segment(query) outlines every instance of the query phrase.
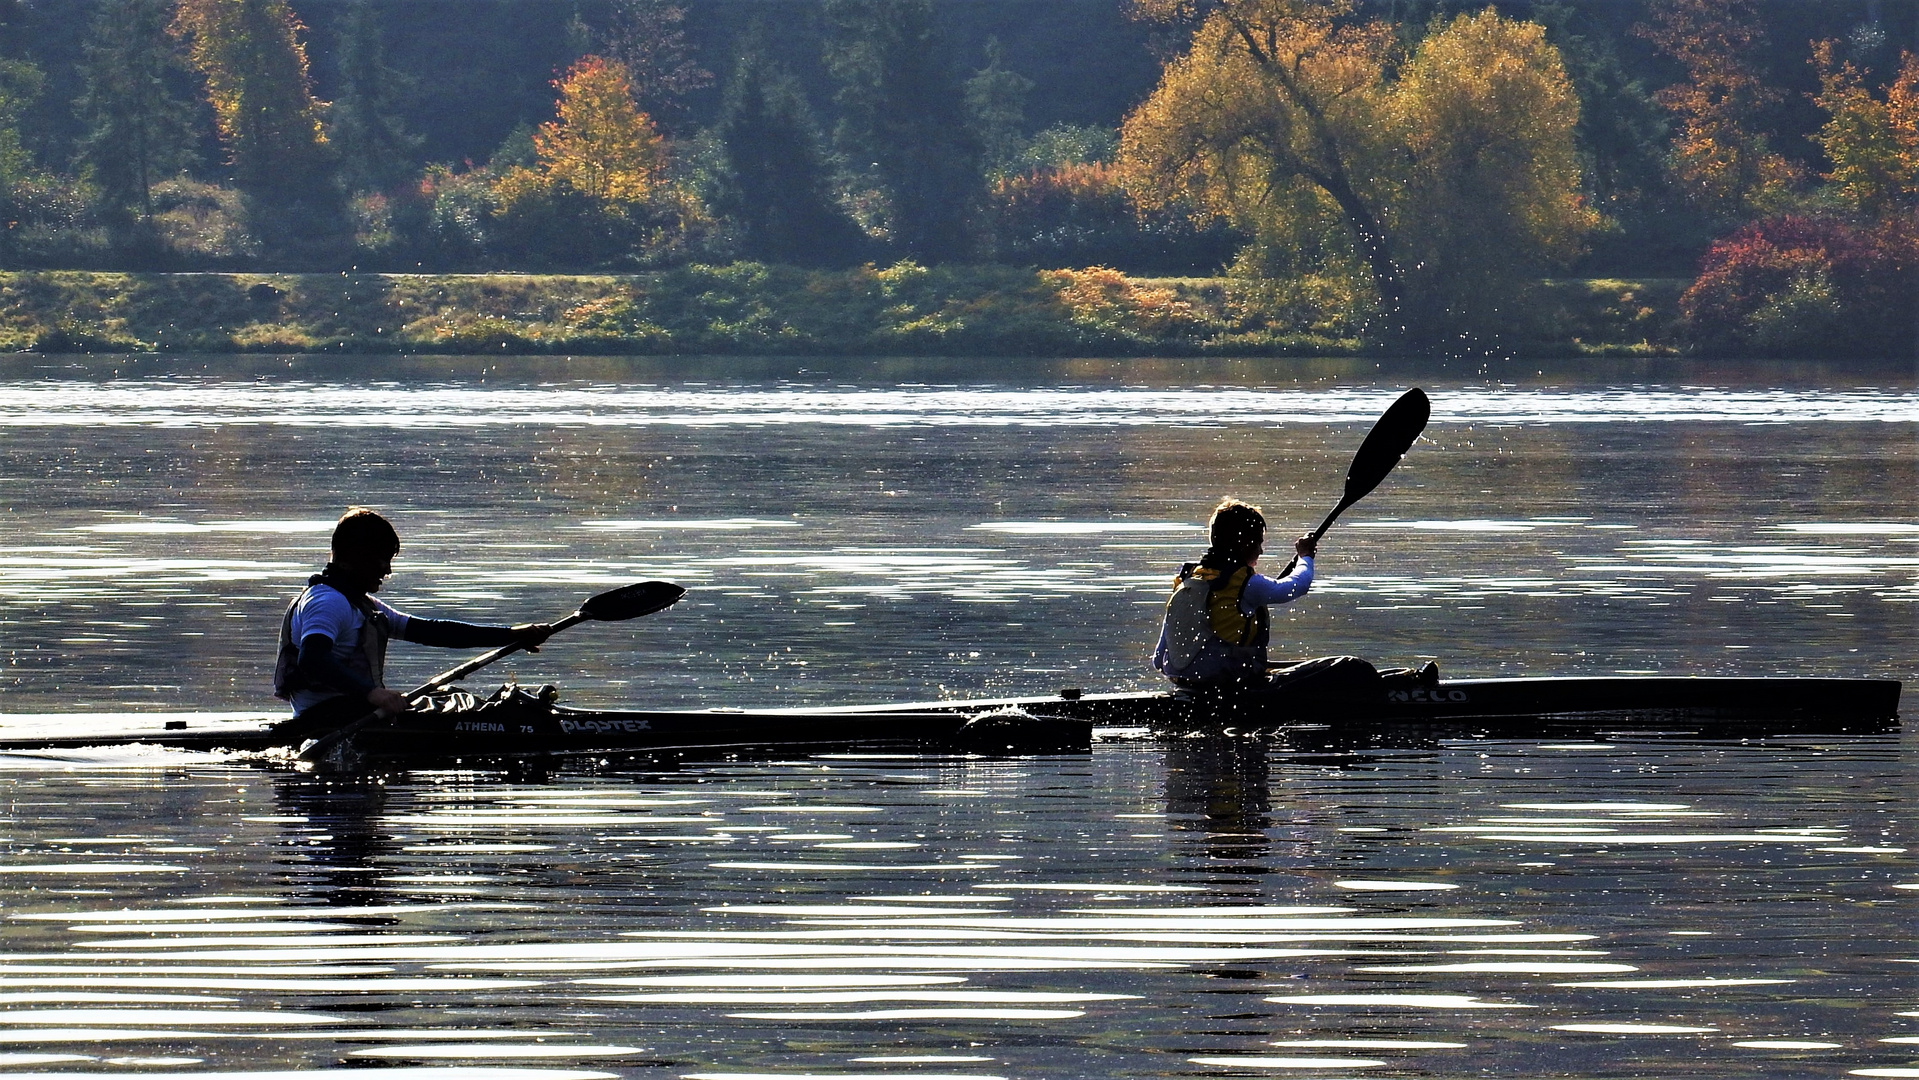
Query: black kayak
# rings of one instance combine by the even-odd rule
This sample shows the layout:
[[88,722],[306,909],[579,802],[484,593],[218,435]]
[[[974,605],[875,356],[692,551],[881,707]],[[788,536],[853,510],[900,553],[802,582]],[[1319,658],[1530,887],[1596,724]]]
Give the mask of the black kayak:
[[[1091,694],[1069,689],[1050,696],[795,709],[601,710],[560,706],[551,687],[529,689],[510,684],[485,700],[460,692],[440,694],[393,721],[369,726],[344,743],[334,763],[360,766],[566,757],[695,756],[858,750],[976,753],[1069,753],[1089,750],[1097,727],[1165,734],[1218,733],[1261,735],[1301,746],[1401,744],[1435,738],[1656,737],[1756,739],[1797,735],[1881,734],[1896,731],[1900,682],[1893,680],[1807,678],[1601,677],[1464,679],[1357,694],[1219,699],[1182,691]],[[203,749],[261,750],[298,742],[296,735],[261,718],[239,721],[124,714],[62,725],[45,716],[29,727],[0,722],[0,750],[141,744]]]

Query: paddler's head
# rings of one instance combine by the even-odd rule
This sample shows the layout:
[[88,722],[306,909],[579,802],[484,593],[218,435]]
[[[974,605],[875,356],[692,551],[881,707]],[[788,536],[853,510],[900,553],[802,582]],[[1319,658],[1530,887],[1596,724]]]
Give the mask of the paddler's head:
[[332,533],[330,572],[369,593],[377,591],[384,578],[391,574],[393,559],[400,547],[399,536],[389,521],[375,511],[360,507],[350,508],[338,521]]
[[1213,512],[1208,524],[1210,544],[1214,555],[1236,563],[1253,564],[1262,552],[1266,523],[1262,513],[1258,507],[1233,498],[1226,498],[1220,502]]

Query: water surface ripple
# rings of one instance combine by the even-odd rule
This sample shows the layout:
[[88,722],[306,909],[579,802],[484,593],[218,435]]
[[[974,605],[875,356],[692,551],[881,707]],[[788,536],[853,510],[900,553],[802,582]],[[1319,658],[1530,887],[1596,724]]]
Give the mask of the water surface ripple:
[[[575,764],[551,773],[421,772],[367,780],[308,777],[226,755],[107,749],[0,755],[0,1074],[293,1077],[375,1067],[389,1080],[1269,1076],[1919,1076],[1913,736],[1726,742],[1627,739],[1600,732],[1553,741],[1423,740],[1362,752],[1302,753],[1248,738],[1108,739],[1086,757],[1001,761],[848,754],[748,762]],[[410,611],[509,620],[561,615],[588,593],[646,576],[688,584],[685,603],[638,623],[580,628],[508,670],[587,704],[787,705],[1154,685],[1144,664],[1173,567],[1198,552],[1206,509],[1226,492],[1261,501],[1281,535],[1311,527],[1334,501],[1354,444],[1409,377],[1356,362],[847,364],[824,376],[768,362],[667,371],[652,361],[268,359],[246,364],[32,358],[1,367],[0,716],[262,711],[281,608],[319,561],[341,505],[379,505],[406,538],[387,597]],[[1436,405],[1433,426],[1390,480],[1328,535],[1315,592],[1276,620],[1281,651],[1438,660],[1448,674],[1873,674],[1919,681],[1919,379],[1910,371],[1593,367],[1549,376],[1418,375]],[[395,647],[392,681],[409,682],[451,663],[444,653]]]
[[7,776],[14,816],[0,871],[12,876],[0,949],[0,1062],[128,1074],[384,1066],[510,1066],[535,1079],[561,1067],[619,1075],[914,1076],[1113,1077],[1372,1068],[1376,1075],[1580,1075],[1829,1076],[1911,1061],[1910,955],[1911,836],[1877,809],[1906,789],[1897,740],[1795,740],[1766,745],[1486,742],[1354,755],[1294,756],[1251,739],[1103,744],[1091,757],[999,762],[853,755],[538,778],[431,772],[377,782],[330,781],[174,755],[133,776],[49,760]]

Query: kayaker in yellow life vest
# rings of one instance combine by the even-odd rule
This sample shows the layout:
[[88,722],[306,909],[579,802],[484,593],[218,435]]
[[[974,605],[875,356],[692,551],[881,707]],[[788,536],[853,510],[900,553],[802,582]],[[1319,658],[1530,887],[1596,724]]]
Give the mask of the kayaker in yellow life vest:
[[[1325,657],[1277,666],[1269,663],[1270,607],[1303,597],[1313,584],[1316,541],[1310,536],[1295,540],[1296,568],[1281,579],[1268,578],[1255,570],[1264,549],[1266,522],[1258,507],[1228,497],[1215,508],[1208,525],[1210,547],[1198,562],[1183,565],[1174,583],[1153,660],[1154,667],[1180,686],[1254,693],[1274,689],[1319,692],[1362,691],[1382,686],[1382,674],[1365,660],[1350,656]],[[1417,672],[1396,670],[1388,675],[1435,682],[1438,669],[1430,665]]]
[[383,669],[387,643],[392,638],[444,648],[486,648],[521,642],[530,653],[553,632],[548,624],[496,626],[420,618],[402,613],[373,596],[390,572],[401,543],[392,525],[376,511],[353,507],[337,521],[330,540],[330,561],[288,608],[282,622],[274,680],[274,694],[292,704],[295,716],[284,727],[299,734],[348,724],[372,712],[399,713],[408,707],[405,696],[385,686]]

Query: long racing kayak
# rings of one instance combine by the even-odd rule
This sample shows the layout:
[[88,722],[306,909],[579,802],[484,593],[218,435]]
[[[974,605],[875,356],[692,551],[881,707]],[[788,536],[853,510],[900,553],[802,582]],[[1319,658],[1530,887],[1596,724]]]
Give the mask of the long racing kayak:
[[[836,749],[903,749],[940,752],[1009,753],[1085,752],[1096,728],[1137,729],[1163,733],[1222,732],[1262,734],[1302,745],[1379,743],[1424,738],[1597,736],[1619,733],[1648,737],[1763,738],[1788,735],[1879,734],[1898,730],[1899,681],[1879,679],[1673,677],[1457,679],[1360,695],[1285,695],[1219,700],[1180,691],[1089,694],[1069,689],[1049,696],[790,709],[625,710],[580,709],[558,704],[553,689],[507,685],[486,700],[459,692],[437,695],[399,718],[364,728],[342,752],[341,763],[355,766],[580,756],[809,752]],[[139,744],[204,749],[261,750],[299,741],[268,717],[134,713],[0,717],[0,750]]]

